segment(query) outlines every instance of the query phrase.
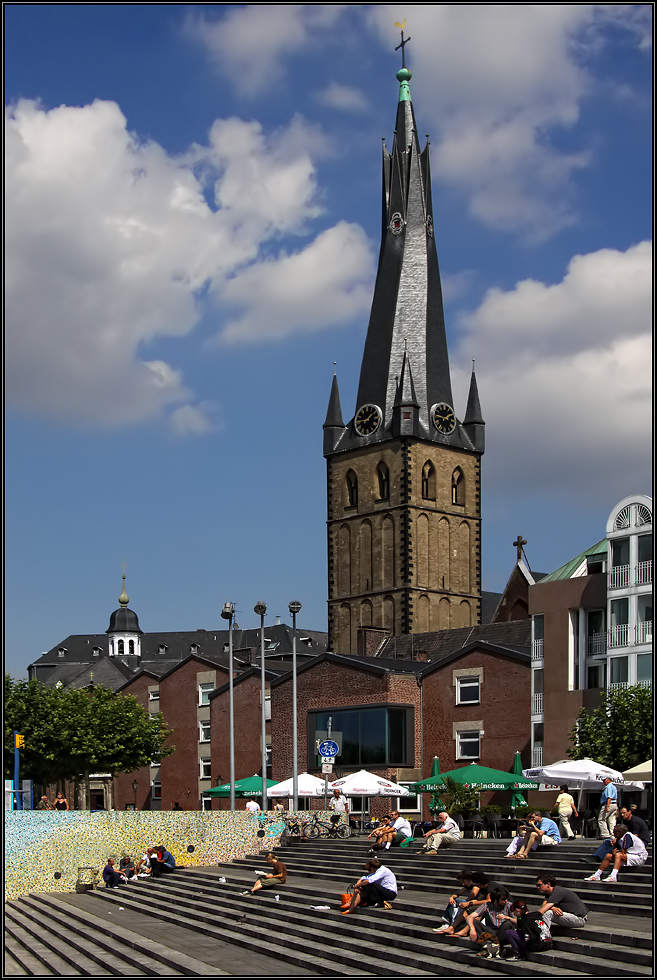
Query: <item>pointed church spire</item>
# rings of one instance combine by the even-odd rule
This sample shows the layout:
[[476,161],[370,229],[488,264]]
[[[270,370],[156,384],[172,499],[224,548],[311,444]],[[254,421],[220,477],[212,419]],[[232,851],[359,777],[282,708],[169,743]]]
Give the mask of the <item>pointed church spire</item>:
[[469,439],[475,451],[483,453],[485,445],[485,423],[482,415],[475,372],[475,363],[473,358],[473,365],[465,417],[463,423],[463,428]]
[[334,373],[326,418],[325,422],[323,426],[324,432],[324,455],[333,451],[341,435],[343,434],[345,427],[342,417],[336,367],[336,362],[334,362]]
[[118,599],[121,608],[126,608],[129,602],[129,598],[125,590],[125,563],[123,563],[122,586],[122,591]]

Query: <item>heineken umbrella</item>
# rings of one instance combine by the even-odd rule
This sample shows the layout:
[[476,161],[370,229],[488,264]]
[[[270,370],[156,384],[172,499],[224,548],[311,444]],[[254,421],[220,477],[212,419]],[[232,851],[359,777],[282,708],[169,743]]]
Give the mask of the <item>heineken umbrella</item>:
[[479,790],[512,791],[521,790],[538,789],[538,783],[528,779],[523,775],[519,776],[513,773],[497,770],[482,766],[473,762],[470,765],[443,773],[440,779],[447,777],[451,778],[461,785]]
[[[324,795],[325,785],[324,781],[306,772],[298,775],[298,791],[297,795],[300,797],[319,797]],[[266,793],[268,797],[293,797],[293,777],[269,787]]]
[[409,796],[409,790],[405,787],[365,770],[361,770],[341,778],[329,784],[329,790],[339,789],[344,796],[360,796],[364,797],[385,796]]
[[417,781],[410,789],[417,793],[428,791],[432,792],[432,795],[429,806],[431,812],[441,809],[444,805],[440,797],[440,789],[442,786],[442,778],[440,772],[440,766],[438,757],[434,756],[432,763],[432,768],[431,775],[425,779]]
[[[235,797],[255,797],[262,796],[262,776],[256,775],[235,781]],[[230,797],[230,783],[226,783],[203,792],[204,797],[215,797],[223,798]],[[267,787],[276,786],[276,781],[267,779]]]
[[[512,810],[518,807],[527,805],[527,801],[520,791],[514,790],[511,797],[510,806]],[[511,773],[515,776],[522,777],[522,764],[520,752],[518,750],[515,755]]]
[[618,788],[632,790],[644,790],[643,781],[636,781],[626,780],[623,773],[610,767],[600,764],[588,758],[578,760],[562,760],[552,764],[523,771],[525,777],[549,784],[559,785],[566,784],[571,788],[577,788],[586,790],[602,788],[602,782],[608,777]]

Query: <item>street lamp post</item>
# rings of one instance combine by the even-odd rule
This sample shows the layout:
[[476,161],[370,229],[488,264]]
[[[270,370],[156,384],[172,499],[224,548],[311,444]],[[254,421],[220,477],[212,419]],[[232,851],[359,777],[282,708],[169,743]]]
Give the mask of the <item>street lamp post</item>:
[[134,809],[136,812],[137,808],[137,793],[138,783],[137,779],[134,779],[132,783],[132,787],[134,794]]
[[264,620],[267,608],[263,601],[258,601],[254,608],[254,612],[260,616],[261,623],[260,628],[261,658],[261,742],[262,754],[261,758],[262,762],[262,810],[267,811],[267,766],[266,733],[265,694],[265,661]]
[[232,602],[225,602],[222,608],[221,616],[229,621],[229,734],[230,783],[230,809],[235,811],[235,757],[234,734],[234,702],[233,679],[233,645],[232,628],[234,613],[234,606]]
[[289,605],[289,610],[292,616],[293,622],[293,663],[292,667],[293,677],[293,729],[292,733],[293,751],[293,811],[298,810],[298,769],[297,746],[297,674],[296,651],[297,630],[296,625],[296,617],[302,607],[300,602],[296,601],[292,601]]

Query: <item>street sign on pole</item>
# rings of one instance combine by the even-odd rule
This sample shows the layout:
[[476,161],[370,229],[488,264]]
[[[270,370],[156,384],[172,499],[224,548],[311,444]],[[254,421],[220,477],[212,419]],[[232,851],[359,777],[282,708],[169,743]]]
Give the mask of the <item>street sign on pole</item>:
[[322,762],[322,773],[328,775],[332,774],[333,770],[332,764],[329,762]]
[[330,756],[322,756],[321,759],[321,764],[323,765],[328,764],[333,765],[331,764],[335,761],[334,757]]
[[325,757],[333,758],[337,756],[339,752],[339,748],[338,743],[330,739],[326,739],[319,744],[319,752],[320,756]]

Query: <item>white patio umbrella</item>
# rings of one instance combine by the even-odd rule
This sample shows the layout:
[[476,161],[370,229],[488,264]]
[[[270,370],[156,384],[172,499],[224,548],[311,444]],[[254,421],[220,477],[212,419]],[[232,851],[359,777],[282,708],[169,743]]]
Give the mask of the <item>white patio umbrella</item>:
[[[318,797],[324,795],[324,781],[306,772],[298,775],[298,797]],[[268,788],[267,793],[268,797],[293,797],[293,777],[290,778]]]
[[598,763],[590,759],[586,758],[579,760],[562,760],[549,765],[523,770],[523,775],[531,779],[536,779],[546,783],[561,785],[566,784],[571,788],[579,788],[579,805],[584,790],[595,789],[602,789],[602,781],[608,777],[618,787],[630,790],[644,790],[644,783],[625,780],[623,773]]
[[365,770],[361,770],[336,780],[328,785],[331,791],[337,788],[346,796],[360,796],[364,797],[383,796],[409,796],[409,790],[405,787]]
[[623,776],[627,779],[636,780],[640,780],[644,782],[653,782],[652,769],[652,759],[648,760],[623,772]]

